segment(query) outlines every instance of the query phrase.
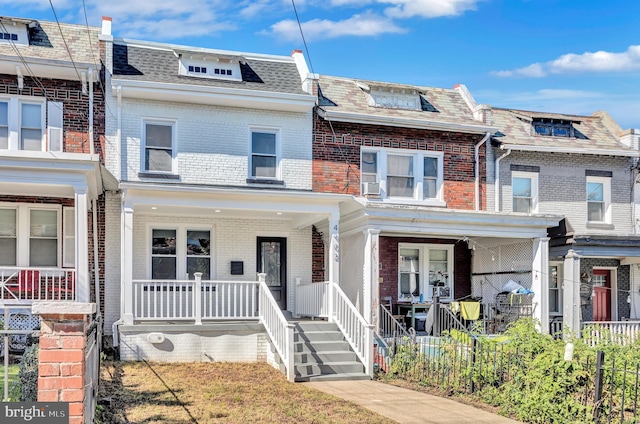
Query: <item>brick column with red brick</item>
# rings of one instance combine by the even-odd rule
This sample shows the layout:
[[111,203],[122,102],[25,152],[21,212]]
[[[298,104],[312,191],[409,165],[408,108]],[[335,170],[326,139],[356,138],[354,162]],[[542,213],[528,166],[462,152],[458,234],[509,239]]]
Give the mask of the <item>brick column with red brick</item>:
[[84,410],[86,377],[85,349],[87,342],[87,330],[96,308],[94,303],[63,302],[36,302],[33,306],[33,313],[41,316],[42,322],[40,336],[40,343],[38,375],[38,402],[69,402],[69,424],[80,424],[85,422]]

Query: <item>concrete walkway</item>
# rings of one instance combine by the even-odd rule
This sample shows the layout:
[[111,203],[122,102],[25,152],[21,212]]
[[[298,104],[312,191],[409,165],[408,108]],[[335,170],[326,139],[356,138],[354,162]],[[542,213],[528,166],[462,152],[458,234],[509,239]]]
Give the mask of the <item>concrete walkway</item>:
[[448,399],[369,380],[357,380],[353,381],[321,381],[302,383],[307,386],[355,403],[400,423],[445,423],[449,424],[468,423],[506,424],[519,422],[483,410]]

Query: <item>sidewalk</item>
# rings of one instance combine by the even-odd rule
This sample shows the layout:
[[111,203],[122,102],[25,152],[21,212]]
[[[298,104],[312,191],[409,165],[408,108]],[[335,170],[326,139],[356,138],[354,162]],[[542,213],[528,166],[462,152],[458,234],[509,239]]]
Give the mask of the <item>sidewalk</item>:
[[403,424],[416,423],[437,423],[456,424],[460,423],[513,424],[518,422],[483,410],[448,399],[369,380],[356,380],[354,381],[324,381],[301,383],[307,386],[355,403]]

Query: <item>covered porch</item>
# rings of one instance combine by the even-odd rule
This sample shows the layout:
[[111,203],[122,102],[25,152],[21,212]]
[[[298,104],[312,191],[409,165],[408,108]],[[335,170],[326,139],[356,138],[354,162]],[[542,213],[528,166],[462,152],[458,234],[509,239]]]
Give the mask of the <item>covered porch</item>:
[[[547,228],[557,224],[560,217],[552,215],[519,215],[473,211],[450,210],[409,205],[400,205],[365,202],[363,210],[354,212],[343,219],[341,228],[342,278],[349,286],[343,288],[355,305],[374,325],[380,334],[392,332],[395,322],[422,332],[420,326],[434,322],[434,317],[428,317],[435,295],[439,296],[440,310],[449,310],[452,317],[466,326],[481,324],[486,332],[497,332],[514,314],[533,317],[540,322],[542,331],[548,331],[549,320],[548,309],[548,245]],[[471,314],[463,317],[460,308],[462,302],[476,303]]]
[[[127,183],[123,187],[120,218],[122,233],[120,319],[113,323],[114,344],[118,346],[122,358],[129,360],[150,359],[174,361],[222,360],[229,361],[267,361],[283,369],[290,379],[296,378],[294,350],[303,348],[294,344],[294,317],[310,295],[303,287],[327,287],[329,295],[318,300],[334,311],[325,321],[337,324],[339,330],[353,335],[352,340],[362,340],[369,328],[365,320],[353,318],[355,309],[347,305],[338,285],[338,256],[328,252],[338,252],[340,205],[348,196],[287,190],[230,188]],[[324,283],[314,283],[314,251],[320,239],[326,240],[328,244],[319,251]],[[364,350],[373,344],[359,341],[357,347],[365,358]]]

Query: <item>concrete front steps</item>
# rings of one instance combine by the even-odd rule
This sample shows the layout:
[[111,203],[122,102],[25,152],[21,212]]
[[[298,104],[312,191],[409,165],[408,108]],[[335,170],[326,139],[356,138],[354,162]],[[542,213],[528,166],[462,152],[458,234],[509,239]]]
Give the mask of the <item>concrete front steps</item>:
[[295,378],[296,382],[339,380],[354,380],[371,379],[364,371],[364,367],[353,351],[336,324],[323,321],[299,321],[295,323],[294,336],[294,350]]

